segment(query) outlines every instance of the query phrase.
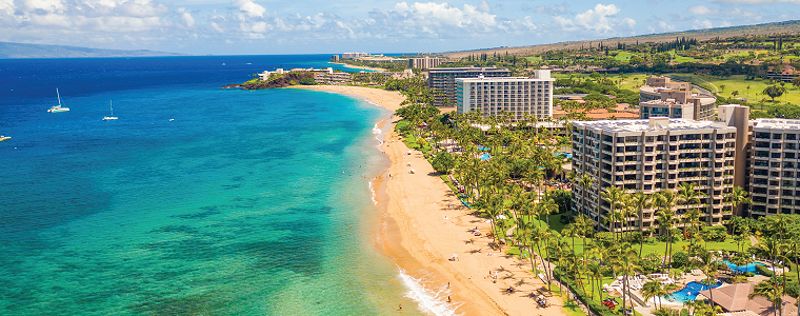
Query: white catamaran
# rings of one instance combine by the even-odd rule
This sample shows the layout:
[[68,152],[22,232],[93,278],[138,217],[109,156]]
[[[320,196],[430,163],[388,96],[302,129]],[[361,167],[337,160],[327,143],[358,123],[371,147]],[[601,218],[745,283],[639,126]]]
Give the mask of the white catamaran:
[[102,120],[104,121],[117,120],[118,120],[118,117],[113,115],[113,101],[110,100],[110,116],[104,116]]
[[57,87],[57,91],[58,105],[53,106],[48,109],[47,112],[50,113],[54,113],[69,112],[70,108],[62,106],[62,103],[60,98],[60,94],[58,89]]

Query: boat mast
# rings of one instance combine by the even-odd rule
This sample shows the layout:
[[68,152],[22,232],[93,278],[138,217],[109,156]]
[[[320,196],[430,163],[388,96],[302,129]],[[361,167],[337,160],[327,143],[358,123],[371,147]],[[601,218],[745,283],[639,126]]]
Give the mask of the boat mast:
[[56,89],[57,91],[57,95],[59,108],[61,106],[61,102],[60,95],[58,88]]
[[113,100],[110,100],[110,108],[111,116],[113,116]]

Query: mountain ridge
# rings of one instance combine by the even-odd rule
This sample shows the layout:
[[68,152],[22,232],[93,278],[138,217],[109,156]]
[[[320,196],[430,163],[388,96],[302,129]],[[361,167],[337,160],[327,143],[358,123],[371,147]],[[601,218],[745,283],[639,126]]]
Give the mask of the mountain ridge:
[[745,25],[720,27],[707,29],[699,29],[662,33],[647,34],[624,37],[615,37],[600,39],[567,41],[551,43],[519,46],[507,46],[443,52],[442,54],[452,58],[462,58],[474,54],[487,54],[498,53],[522,56],[532,55],[552,50],[559,50],[576,49],[601,42],[630,44],[636,42],[665,42],[674,41],[677,36],[690,36],[699,40],[704,40],[718,37],[722,38],[747,35],[762,35],[795,34],[800,33],[800,20],[788,20],[784,21]]
[[166,52],[147,50],[133,50],[105,49],[75,46],[25,43],[11,42],[0,42],[0,58],[7,59],[46,58],[75,58],[108,57],[144,57],[167,56],[179,56],[180,54]]

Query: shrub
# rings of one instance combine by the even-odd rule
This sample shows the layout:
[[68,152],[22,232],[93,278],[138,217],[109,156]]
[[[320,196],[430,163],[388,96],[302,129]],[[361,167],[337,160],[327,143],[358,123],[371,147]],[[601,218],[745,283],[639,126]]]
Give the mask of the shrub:
[[595,234],[595,239],[600,243],[605,245],[609,245],[614,243],[615,241],[615,234],[612,232],[599,232]]
[[624,234],[624,237],[625,241],[632,243],[639,243],[644,237],[642,233],[643,232],[636,231],[634,232],[629,232]]
[[797,282],[787,282],[785,291],[787,295],[797,298],[800,294],[800,284],[799,286]]
[[675,268],[682,268],[686,267],[689,263],[689,259],[688,255],[684,252],[677,252],[673,253],[672,260],[672,267]]
[[453,159],[452,155],[448,153],[443,151],[435,155],[431,162],[431,164],[435,171],[442,174],[448,174],[455,164],[455,160]]
[[756,265],[756,269],[758,270],[759,274],[769,277],[775,276],[772,270],[767,266],[763,265]]
[[579,286],[576,286],[573,280],[569,277],[565,275],[559,268],[553,271],[554,278],[563,283],[572,291],[576,294],[578,300],[584,303],[595,315],[604,316],[609,316],[616,315],[616,313],[600,303],[599,301],[589,299]]
[[708,226],[702,228],[701,235],[705,241],[709,241],[722,242],[726,240],[727,236],[726,230],[724,226]]

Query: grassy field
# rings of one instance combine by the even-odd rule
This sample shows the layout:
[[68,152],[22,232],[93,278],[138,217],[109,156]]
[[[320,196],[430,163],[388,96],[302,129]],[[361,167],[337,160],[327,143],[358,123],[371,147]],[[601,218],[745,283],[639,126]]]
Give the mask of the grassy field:
[[[636,92],[638,93],[639,89],[644,83],[644,82],[650,75],[643,73],[628,73],[626,74],[614,74],[608,75],[608,79],[609,78],[615,81],[620,88]],[[587,78],[591,75],[586,74],[576,73],[565,74],[563,73],[556,73],[552,75],[556,78],[567,78],[571,77],[578,78]]]
[[[668,74],[669,76],[679,80],[690,81],[703,87],[717,94],[728,98],[733,97],[733,92],[738,90],[738,97],[747,99],[751,101],[769,100],[769,97],[761,93],[765,88],[770,85],[769,81],[760,79],[752,80],[745,80],[745,77],[740,75],[736,76],[720,77],[707,75],[687,74]],[[785,85],[786,91],[783,96],[776,98],[776,101],[796,104],[800,104],[800,89],[788,83]]]
[[692,57],[679,55],[675,50],[673,50],[669,52],[672,57],[672,62],[677,63],[697,62],[701,60]]

